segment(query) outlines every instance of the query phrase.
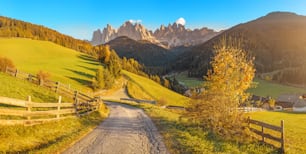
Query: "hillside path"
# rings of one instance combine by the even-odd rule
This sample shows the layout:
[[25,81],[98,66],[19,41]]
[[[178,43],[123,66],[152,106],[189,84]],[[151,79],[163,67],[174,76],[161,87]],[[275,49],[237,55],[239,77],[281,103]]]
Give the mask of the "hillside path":
[[128,105],[117,103],[106,102],[106,103],[110,110],[110,114],[108,118],[102,122],[99,126],[86,136],[78,142],[64,152],[64,154],[164,154],[168,153],[166,148],[162,140],[162,138],[157,129],[149,117],[144,113],[142,109],[136,108]]

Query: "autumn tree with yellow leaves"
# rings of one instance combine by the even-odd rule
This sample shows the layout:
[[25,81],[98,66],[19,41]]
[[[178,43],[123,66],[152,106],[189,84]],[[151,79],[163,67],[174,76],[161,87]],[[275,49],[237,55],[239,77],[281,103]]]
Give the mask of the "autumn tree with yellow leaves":
[[250,95],[245,91],[252,86],[253,80],[255,74],[254,63],[253,65],[254,57],[249,56],[247,52],[243,50],[240,44],[241,40],[237,39],[228,39],[224,38],[215,46],[214,53],[211,63],[211,68],[205,77],[204,87],[206,88],[205,92],[193,100],[192,105],[189,110],[190,111],[189,116],[193,119],[200,123],[203,127],[208,128],[214,133],[228,139],[243,140],[246,134],[245,131],[247,131],[245,126],[243,113],[239,112],[237,109],[241,103],[245,102]]

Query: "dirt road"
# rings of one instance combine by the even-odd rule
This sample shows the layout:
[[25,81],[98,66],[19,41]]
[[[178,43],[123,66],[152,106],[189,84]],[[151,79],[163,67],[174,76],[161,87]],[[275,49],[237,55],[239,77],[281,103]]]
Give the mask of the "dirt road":
[[168,153],[160,135],[149,117],[140,109],[126,105],[117,103],[111,103],[107,102],[107,104],[110,109],[110,116],[103,122],[93,131],[88,135],[78,142],[73,146],[64,152],[64,154],[161,154]]

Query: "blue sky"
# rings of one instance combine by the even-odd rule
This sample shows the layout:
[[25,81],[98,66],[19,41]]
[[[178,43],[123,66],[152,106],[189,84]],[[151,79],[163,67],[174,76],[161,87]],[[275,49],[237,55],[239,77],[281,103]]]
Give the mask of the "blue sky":
[[174,23],[177,19],[183,17],[186,21],[186,27],[192,29],[196,28],[207,27],[218,30],[229,28],[237,24],[249,21],[265,15],[270,12],[275,11],[285,11],[294,12],[301,15],[306,15],[306,0],[29,0],[25,1],[21,0],[1,0],[0,5],[0,15],[22,20],[41,25],[54,29],[62,33],[67,34],[80,39],[91,39],[92,33],[96,29],[105,27],[107,23],[117,28],[125,21],[132,19],[135,20],[141,20],[143,25],[149,29],[154,30],[162,24],[167,25],[170,23]]

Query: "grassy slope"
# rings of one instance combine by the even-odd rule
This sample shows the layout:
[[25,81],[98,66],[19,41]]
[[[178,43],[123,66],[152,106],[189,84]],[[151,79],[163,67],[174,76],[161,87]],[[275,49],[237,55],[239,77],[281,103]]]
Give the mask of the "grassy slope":
[[304,113],[293,113],[273,112],[254,112],[256,113],[251,113],[250,115],[252,119],[255,119],[269,123],[280,126],[280,121],[284,119],[285,129],[285,149],[287,153],[297,154],[298,153],[305,153],[306,151],[305,142],[306,144],[306,131],[305,133],[306,127],[306,114]]
[[198,78],[194,78],[188,77],[187,71],[183,72],[181,72],[176,75],[175,76],[178,81],[182,83],[188,87],[192,88],[193,87],[199,87],[203,85],[203,79]]
[[[64,149],[81,136],[85,134],[101,122],[106,116],[108,111],[105,107],[101,107],[100,114],[97,112],[81,118],[70,118],[60,121],[47,123],[30,127],[26,127],[18,125],[16,126],[0,126],[0,153],[11,152],[15,152],[25,153],[34,151],[40,153],[54,153],[58,152],[63,149]],[[57,102],[58,96],[57,94],[46,89],[30,83],[26,81],[12,77],[6,74],[0,73],[0,96],[3,96],[21,99],[26,99],[28,95],[32,96],[32,100],[36,102]],[[63,102],[73,102],[70,99],[63,97]]]
[[258,83],[257,87],[255,88],[249,89],[248,92],[249,92],[256,95],[263,96],[270,96],[274,98],[276,98],[280,95],[282,94],[295,93],[306,93],[306,89],[298,88],[290,86],[283,85],[259,79],[255,79],[254,81]]
[[[54,93],[49,90],[44,88],[37,85],[35,85],[27,81],[19,79],[16,78],[0,72],[0,86],[1,84],[0,91],[0,96],[2,96],[26,100],[28,96],[31,96],[32,101],[37,102],[57,102],[58,98],[58,94]],[[69,102],[73,101],[65,97],[63,97],[63,102]]]
[[123,74],[129,78],[132,81],[133,85],[137,87],[139,89],[136,91],[146,93],[146,96],[149,96],[155,100],[159,100],[161,99],[165,100],[167,105],[177,105],[184,106],[187,104],[188,98],[181,95],[170,90],[151,80],[141,76],[129,72],[122,70]]
[[[95,74],[94,70],[97,68],[97,62],[76,51],[53,44],[49,42],[15,38],[9,39],[0,38],[0,55],[7,57],[13,60],[17,68],[23,71],[35,74],[40,70],[44,70],[52,74],[52,80],[60,81],[64,83],[71,83],[73,87],[84,90],[89,89],[83,85],[91,80],[91,76]],[[105,118],[108,111],[105,107],[102,107],[100,111],[89,115],[81,118],[70,118],[60,121],[47,123],[30,127],[18,126],[0,126],[0,153],[12,152],[15,153],[57,153],[64,149],[76,140],[87,133],[97,125]],[[11,98],[25,99],[29,96],[31,96],[33,101],[38,102],[57,102],[58,95],[46,89],[22,80],[0,73],[0,96],[13,97]],[[64,97],[63,101],[68,102],[73,101]]]
[[40,70],[45,70],[51,74],[51,79],[65,83],[70,84],[74,87],[84,90],[89,90],[89,88],[84,88],[84,84],[88,84],[91,80],[95,73],[98,63],[77,51],[63,47],[47,41],[42,41],[26,39],[18,38],[0,38],[0,55],[10,58],[13,61],[17,68],[23,71],[35,74]]

